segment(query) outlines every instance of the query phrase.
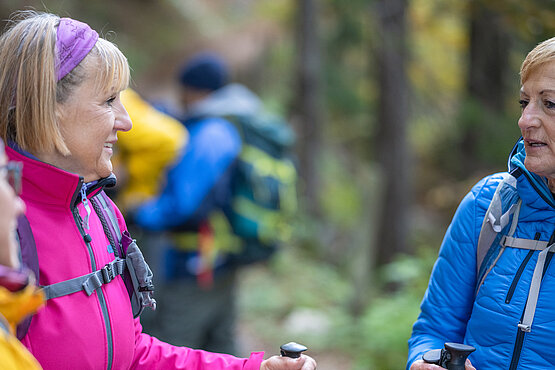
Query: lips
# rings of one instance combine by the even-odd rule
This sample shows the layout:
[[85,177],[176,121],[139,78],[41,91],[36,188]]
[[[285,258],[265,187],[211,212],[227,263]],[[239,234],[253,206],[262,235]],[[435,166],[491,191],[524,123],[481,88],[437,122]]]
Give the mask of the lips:
[[534,147],[540,147],[548,145],[546,143],[539,140],[531,139],[525,139],[525,142],[527,146]]

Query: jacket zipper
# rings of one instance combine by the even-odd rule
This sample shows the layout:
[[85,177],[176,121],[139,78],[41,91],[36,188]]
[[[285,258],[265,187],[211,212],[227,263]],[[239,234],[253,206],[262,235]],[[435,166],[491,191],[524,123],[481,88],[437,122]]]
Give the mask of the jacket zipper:
[[[108,313],[106,299],[102,290],[103,289],[96,289],[97,295],[102,311],[106,332],[108,359],[107,369],[111,370],[113,362],[113,339],[112,330]],[[76,204],[73,202],[72,212],[79,231],[85,242],[91,263],[92,272],[97,270],[96,261],[90,244],[91,238],[84,230],[84,221],[80,215]],[[82,188],[77,191],[80,195],[84,185],[81,179],[78,185]],[[86,211],[90,212],[90,208]]]
[[[505,303],[509,304],[516,288],[516,286],[526,266],[534,252],[533,250],[530,250],[521,264],[518,270],[517,271],[507,294],[505,301]],[[539,239],[541,235],[540,233],[536,233],[534,240],[539,240]]]
[[[509,370],[515,370],[517,369],[521,353],[525,335],[527,333],[517,328],[517,333],[515,341],[515,346],[514,348]],[[553,253],[548,253],[542,274],[542,280],[553,256]],[[520,320],[522,321],[524,314],[524,309]],[[525,304],[526,307],[526,301]]]

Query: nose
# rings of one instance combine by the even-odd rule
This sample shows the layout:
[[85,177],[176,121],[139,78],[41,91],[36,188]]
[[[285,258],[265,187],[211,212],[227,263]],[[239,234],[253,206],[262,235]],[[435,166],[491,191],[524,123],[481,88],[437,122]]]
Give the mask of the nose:
[[122,131],[126,132],[132,129],[132,122],[130,117],[127,111],[119,99],[118,100],[117,113],[115,119],[115,129],[118,131]]
[[541,125],[541,120],[537,106],[533,101],[530,101],[525,107],[522,111],[521,115],[518,121],[518,125],[521,130],[525,131],[531,128],[538,127]]

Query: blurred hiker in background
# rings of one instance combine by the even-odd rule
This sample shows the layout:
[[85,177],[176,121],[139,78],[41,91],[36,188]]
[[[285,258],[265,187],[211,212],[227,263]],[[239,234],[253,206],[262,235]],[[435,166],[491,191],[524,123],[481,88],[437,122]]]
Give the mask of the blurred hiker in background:
[[296,171],[288,152],[294,141],[293,132],[286,122],[265,112],[261,100],[245,86],[230,82],[230,70],[222,57],[212,52],[203,52],[193,56],[180,70],[181,100],[185,113],[180,119],[190,132],[190,139],[183,155],[168,174],[166,185],[161,194],[138,208],[133,221],[148,230],[170,232],[166,245],[157,247],[164,254],[161,258],[164,280],[158,295],[161,305],[154,330],[157,336],[171,343],[231,354],[238,353],[235,338],[237,271],[242,266],[268,259],[288,234],[288,218],[296,211]]
[[132,209],[142,202],[158,193],[162,187],[161,181],[165,179],[165,172],[181,154],[186,144],[188,136],[186,129],[180,122],[168,115],[161,112],[156,109],[138,94],[135,90],[129,88],[121,92],[121,100],[129,115],[133,125],[133,129],[119,134],[113,159],[114,171],[117,177],[117,200],[123,210]]

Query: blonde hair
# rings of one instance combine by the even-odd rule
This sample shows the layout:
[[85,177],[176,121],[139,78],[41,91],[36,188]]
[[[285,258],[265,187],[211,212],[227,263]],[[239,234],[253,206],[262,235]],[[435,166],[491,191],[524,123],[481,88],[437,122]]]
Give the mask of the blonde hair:
[[544,64],[555,60],[555,37],[546,40],[537,45],[533,50],[529,52],[522,64],[520,71],[520,76],[521,84],[525,82],[533,71],[537,69],[540,66]]
[[129,66],[126,58],[114,44],[100,37],[92,50],[74,69],[58,82],[55,69],[56,57],[55,51],[56,31],[60,18],[53,14],[30,11],[17,12],[10,26],[0,38],[0,136],[5,142],[13,141],[21,148],[32,153],[47,152],[56,150],[65,155],[69,154],[57,121],[56,111],[74,90],[79,85],[83,82],[90,72],[83,68],[89,64],[84,62],[92,57],[96,58],[99,71],[95,83],[98,93],[105,93],[111,90],[120,91],[127,87],[130,75]]

